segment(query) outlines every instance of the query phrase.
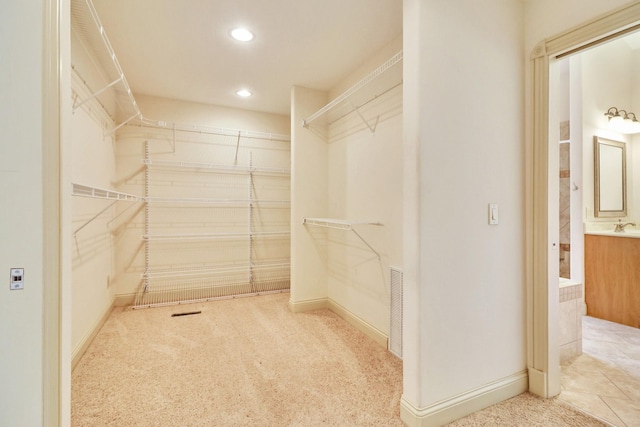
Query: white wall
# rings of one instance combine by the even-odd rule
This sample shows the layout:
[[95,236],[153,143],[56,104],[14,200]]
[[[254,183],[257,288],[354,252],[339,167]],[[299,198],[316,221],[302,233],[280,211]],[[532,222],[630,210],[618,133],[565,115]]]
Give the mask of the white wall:
[[[526,364],[524,262],[523,87],[523,8],[521,2],[509,0],[479,3],[473,0],[452,2],[405,0],[405,54],[404,113],[405,173],[417,178],[417,185],[405,179],[405,209],[417,209],[417,213],[405,213],[404,248],[405,264],[416,268],[405,276],[405,302],[408,312],[405,318],[405,375],[405,404],[429,412],[436,404],[508,377],[521,387]],[[488,203],[498,203],[500,210],[500,225],[488,226]]]
[[[108,208],[112,201],[74,196],[71,201],[72,227],[74,232],[71,238],[72,282],[72,351],[76,362],[93,334],[109,311],[113,302],[114,294],[110,279],[113,275],[113,249],[111,221],[116,211],[116,207]],[[70,153],[71,170],[70,178],[73,183],[112,190],[115,184],[115,146],[112,136],[104,136],[105,131],[115,126],[113,119],[116,115],[115,98],[113,89],[106,91],[98,98],[91,98],[91,94],[107,86],[110,82],[104,79],[104,72],[96,68],[97,61],[91,59],[89,53],[82,48],[82,43],[72,30],[71,39],[72,90],[76,105],[87,99],[92,99],[75,110],[70,119],[70,138],[64,141],[66,151]],[[108,209],[98,216],[103,209]]]
[[[14,1],[4,3],[0,21],[0,128],[4,131],[0,148],[0,196],[2,200],[0,211],[0,329],[0,416],[2,425],[29,426],[43,425],[43,368],[45,357],[43,346],[43,192],[43,78],[43,26],[45,1]],[[25,290],[9,291],[9,270],[14,267],[25,268]]]
[[291,158],[292,177],[291,194],[291,289],[290,306],[295,312],[324,306],[324,302],[328,296],[326,276],[327,272],[326,262],[327,256],[326,231],[318,228],[308,228],[303,225],[303,218],[309,217],[324,218],[328,217],[328,148],[324,138],[327,132],[326,125],[314,122],[312,128],[306,128],[302,126],[303,121],[329,102],[325,92],[297,86],[292,89],[291,98],[291,135],[292,139]]
[[[331,124],[328,129],[328,201],[329,217],[357,222],[362,221],[380,222],[383,226],[355,225],[355,229],[378,254],[380,258],[353,233],[341,231],[330,231],[328,237],[327,283],[329,299],[343,307],[385,335],[389,336],[390,318],[390,300],[389,267],[402,268],[402,86],[395,86],[402,78],[402,62],[395,65],[355,96],[360,99],[352,101],[357,105],[367,103],[359,111],[374,129],[373,133],[349,104],[341,111],[328,113]],[[402,40],[398,38],[361,66],[345,80],[351,85],[378,67],[402,49]],[[332,90],[332,98],[343,93]],[[343,92],[349,85],[339,84]],[[375,101],[370,100],[377,94]]]

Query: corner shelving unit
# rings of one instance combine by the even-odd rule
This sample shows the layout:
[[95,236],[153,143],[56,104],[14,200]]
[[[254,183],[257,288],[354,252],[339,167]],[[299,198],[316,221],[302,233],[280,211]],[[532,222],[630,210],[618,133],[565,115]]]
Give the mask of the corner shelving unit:
[[[290,170],[264,167],[238,166],[238,158],[241,139],[248,139],[279,142],[290,142],[289,135],[155,120],[144,117],[136,101],[96,10],[91,0],[71,0],[72,27],[82,41],[83,47],[95,61],[96,66],[105,77],[104,87],[92,88],[84,81],[83,95],[74,94],[72,108],[74,112],[94,99],[107,111],[100,98],[115,91],[118,115],[125,119],[110,123],[104,135],[113,135],[126,125],[134,125],[168,134],[176,155],[176,144],[192,135],[234,137],[235,153],[232,166],[186,161],[151,160],[148,140],[145,144],[144,165],[144,197],[73,184],[73,194],[79,196],[110,199],[115,203],[121,200],[145,202],[142,240],[144,248],[144,268],[141,287],[133,305],[143,307],[214,298],[229,295],[289,290],[289,217],[282,214],[271,214],[267,211],[289,210],[290,201],[257,197],[254,193],[255,177],[290,180]],[[154,176],[181,171],[195,177],[204,174],[228,174],[248,177],[241,197],[216,197],[209,194],[198,195],[195,188],[188,189],[189,194],[181,194],[178,186],[172,189],[175,194],[167,194],[169,190],[163,189],[162,194],[154,194]],[[243,230],[239,230],[240,218],[224,219],[233,225],[215,224],[212,231],[205,228],[215,220],[203,217],[203,212],[245,210]],[[211,260],[203,263],[202,255],[213,249],[224,259],[226,254],[219,246],[232,245],[234,250],[237,244],[245,244],[243,261]],[[287,257],[274,255],[273,259],[265,259],[263,243],[277,240],[286,241]],[[171,254],[158,262],[152,262],[157,245],[165,245]],[[85,226],[110,208],[112,203],[79,229]],[[192,261],[182,251],[192,254],[199,261]],[[158,222],[152,218],[159,211],[163,211]],[[189,216],[205,219],[189,222]],[[162,223],[167,217],[173,216],[178,218]],[[254,216],[261,220],[260,224],[255,223]],[[203,252],[200,245],[208,245]],[[204,185],[200,192],[207,193]]]
[[[158,160],[150,158],[149,142],[145,142],[145,222],[143,240],[145,248],[145,264],[142,289],[136,296],[136,308],[212,299],[237,295],[288,291],[290,262],[289,257],[268,259],[257,256],[255,247],[263,245],[269,240],[284,240],[288,243],[290,236],[289,226],[278,228],[272,224],[254,223],[263,209],[275,210],[290,209],[290,200],[258,198],[254,190],[256,177],[263,176],[273,179],[290,179],[290,170],[253,166],[251,152],[247,166],[214,164],[201,162]],[[201,184],[205,182],[216,182],[216,176],[234,176],[232,185],[224,186],[223,197],[211,197],[211,190]],[[180,249],[166,262],[154,261],[162,258],[161,251],[175,247]],[[215,211],[233,217],[227,226],[217,224]],[[190,260],[180,259],[180,251],[198,253]],[[166,186],[154,183],[154,177],[169,177]],[[176,174],[189,178],[177,184],[172,181]],[[202,255],[209,251],[215,252],[209,261],[202,261]],[[245,197],[226,197],[230,191],[237,195],[244,191]],[[198,195],[203,197],[184,197],[185,190],[189,196]],[[154,190],[163,193],[155,197]],[[244,210],[245,224],[241,225]],[[180,218],[183,222],[178,223],[174,218]],[[243,256],[241,248],[243,244],[245,248]],[[195,219],[189,223],[192,214]]]

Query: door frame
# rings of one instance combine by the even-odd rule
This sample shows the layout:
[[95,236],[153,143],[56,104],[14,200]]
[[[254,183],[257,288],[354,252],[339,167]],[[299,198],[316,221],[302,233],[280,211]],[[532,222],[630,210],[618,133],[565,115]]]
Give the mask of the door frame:
[[560,392],[559,344],[556,338],[557,316],[559,306],[557,282],[551,283],[548,278],[550,254],[556,254],[557,243],[550,238],[549,215],[558,215],[549,211],[550,182],[549,177],[550,132],[549,125],[550,95],[550,64],[554,61],[623,35],[640,28],[640,1],[619,8],[567,31],[542,41],[533,50],[530,57],[530,65],[532,80],[529,145],[527,149],[527,203],[529,207],[526,222],[527,250],[527,305],[528,319],[527,324],[529,387],[531,392],[544,398],[553,397]]

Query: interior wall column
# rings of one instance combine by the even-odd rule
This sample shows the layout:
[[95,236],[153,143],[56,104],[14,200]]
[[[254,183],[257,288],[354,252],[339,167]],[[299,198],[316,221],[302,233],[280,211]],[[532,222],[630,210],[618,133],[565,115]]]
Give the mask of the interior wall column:
[[314,238],[303,224],[303,217],[326,217],[328,210],[328,147],[325,141],[326,127],[316,121],[307,127],[303,127],[303,120],[313,114],[327,103],[327,93],[302,87],[293,87],[291,95],[291,282],[289,307],[293,311],[303,311],[325,307],[327,302],[327,285],[326,252],[323,252],[322,242]]

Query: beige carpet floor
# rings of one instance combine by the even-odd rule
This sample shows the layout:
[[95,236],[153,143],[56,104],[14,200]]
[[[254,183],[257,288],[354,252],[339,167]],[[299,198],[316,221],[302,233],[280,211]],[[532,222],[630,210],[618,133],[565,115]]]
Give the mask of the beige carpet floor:
[[[399,416],[399,403],[402,392],[402,362],[328,310],[294,314],[288,310],[288,293],[140,310],[115,309],[72,374],[72,425],[76,427],[109,426],[403,426]],[[598,422],[553,399],[545,400],[524,394],[454,422],[450,426],[603,426]],[[201,310],[200,314],[172,317],[172,314]]]
[[[402,391],[402,362],[328,310],[296,314],[290,312],[287,305],[288,293],[141,310],[115,309],[72,374],[72,426],[306,426],[319,425],[354,426],[400,426],[399,403]],[[201,314],[175,317],[171,314],[200,310]]]

